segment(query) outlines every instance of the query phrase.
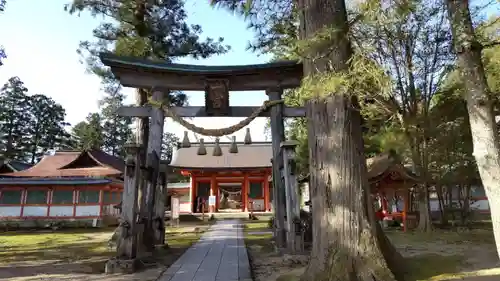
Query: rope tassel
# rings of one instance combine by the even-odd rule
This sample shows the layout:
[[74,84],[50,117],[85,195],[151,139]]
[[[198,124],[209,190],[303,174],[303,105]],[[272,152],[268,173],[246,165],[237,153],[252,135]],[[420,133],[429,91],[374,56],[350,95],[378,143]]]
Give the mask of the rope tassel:
[[202,138],[200,138],[199,143],[200,141],[199,147],[197,153],[197,155],[206,155],[207,153],[204,143],[204,139]]
[[219,138],[216,138],[215,140],[215,144],[213,152],[213,156],[222,156],[222,152],[219,142]]
[[182,147],[185,148],[191,147],[191,145],[188,134],[188,131],[184,131],[184,136],[182,142]]
[[229,153],[238,153],[238,148],[236,142],[236,136],[232,136],[232,141],[229,151]]

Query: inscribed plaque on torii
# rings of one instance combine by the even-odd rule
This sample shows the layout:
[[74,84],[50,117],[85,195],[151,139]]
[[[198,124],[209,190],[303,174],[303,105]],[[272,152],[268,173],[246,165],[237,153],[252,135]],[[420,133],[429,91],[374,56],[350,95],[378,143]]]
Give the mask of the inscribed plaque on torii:
[[205,108],[207,116],[226,116],[230,115],[229,104],[229,98],[228,81],[224,79],[211,79],[206,81],[205,94]]

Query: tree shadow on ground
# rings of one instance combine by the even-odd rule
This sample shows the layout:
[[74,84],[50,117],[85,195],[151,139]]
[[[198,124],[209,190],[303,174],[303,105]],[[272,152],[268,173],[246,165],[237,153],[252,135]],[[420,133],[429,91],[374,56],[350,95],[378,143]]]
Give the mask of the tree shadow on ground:
[[[491,230],[480,230],[466,232],[446,231],[436,231],[432,233],[402,232],[390,232],[386,233],[398,249],[404,255],[411,252],[411,256],[405,256],[406,272],[405,276],[407,281],[434,281],[457,280],[480,281],[493,281],[500,280],[500,274],[484,273],[488,276],[477,276],[481,272],[464,272],[464,267],[468,267],[468,248],[477,247],[491,249],[494,241]],[[257,231],[271,231],[266,227],[257,227],[258,223],[246,222],[245,237],[245,242],[249,252],[250,261],[255,280],[285,280],[290,281],[303,273],[298,267],[305,268],[306,264],[294,263],[294,257],[290,255],[281,256],[281,264],[278,255],[274,253],[274,244],[272,240],[272,234],[261,234]],[[443,247],[454,249],[460,247],[462,251],[452,252],[441,251]],[[491,268],[491,266],[474,264],[475,269]]]
[[[50,275],[69,276],[81,274],[87,275],[104,273],[105,262],[115,254],[115,250],[107,246],[107,237],[102,236],[92,240],[96,232],[77,231],[78,235],[68,237],[73,240],[68,241],[67,232],[57,232],[49,234],[48,237],[32,236],[30,232],[28,236],[23,233],[24,239],[19,239],[18,233],[10,233],[11,237],[3,236],[3,247],[0,251],[0,279],[27,277],[43,275]],[[143,269],[148,269],[157,266],[169,266],[178,258],[194,243],[198,240],[202,232],[183,232],[181,233],[167,233],[166,237],[169,248],[158,248],[151,259],[145,260]]]

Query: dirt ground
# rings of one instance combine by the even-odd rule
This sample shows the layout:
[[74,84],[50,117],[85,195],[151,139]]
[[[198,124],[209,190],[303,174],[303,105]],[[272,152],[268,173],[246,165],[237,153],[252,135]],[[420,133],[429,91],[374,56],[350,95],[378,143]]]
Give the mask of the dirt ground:
[[104,275],[104,264],[114,253],[114,249],[108,248],[107,243],[115,229],[90,229],[19,232],[10,232],[0,233],[0,280],[13,281],[33,281],[38,280],[65,281],[130,281],[138,280],[145,281],[156,280],[161,273],[165,270],[193,243],[197,241],[203,231],[207,229],[209,225],[196,223],[185,223],[177,228],[167,228],[167,238],[170,248],[158,251],[154,258],[145,264],[145,269],[137,273],[128,275]]
[[[491,229],[478,229],[465,231],[436,231],[430,234],[420,234],[411,232],[405,233],[398,231],[390,231],[386,232],[399,251],[406,259],[408,275],[408,280],[432,281],[447,280],[490,281],[500,281],[500,268],[497,263],[498,259]],[[254,223],[246,224],[246,241],[251,261],[255,281],[291,281],[298,280],[298,276],[304,271],[308,261],[308,252],[301,255],[288,255],[280,256],[273,251],[270,232],[265,223]]]

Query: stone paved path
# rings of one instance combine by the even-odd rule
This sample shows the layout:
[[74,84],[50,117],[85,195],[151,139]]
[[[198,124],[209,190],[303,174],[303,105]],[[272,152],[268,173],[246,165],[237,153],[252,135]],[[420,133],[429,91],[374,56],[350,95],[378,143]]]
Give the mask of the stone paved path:
[[212,226],[209,231],[203,234],[199,241],[190,248],[166,271],[162,275],[158,281],[252,281],[249,262],[246,248],[244,242],[244,234],[239,220],[221,220]]

